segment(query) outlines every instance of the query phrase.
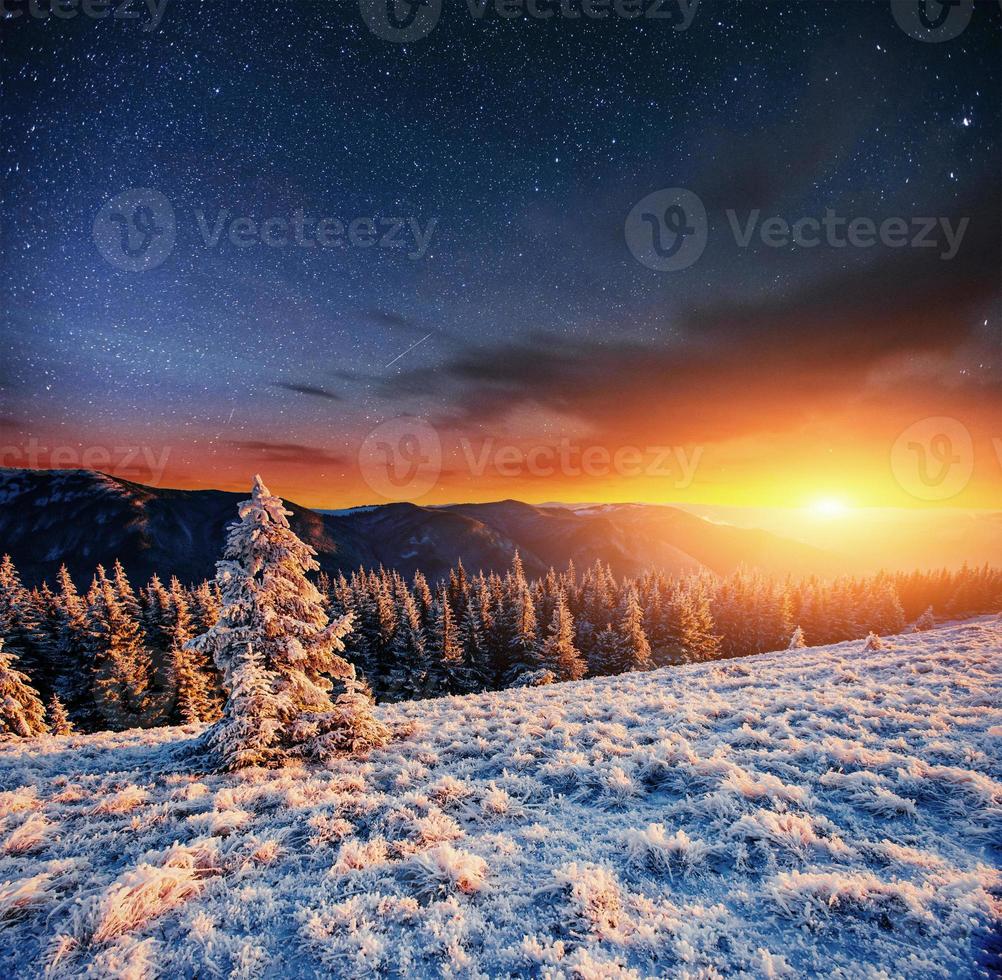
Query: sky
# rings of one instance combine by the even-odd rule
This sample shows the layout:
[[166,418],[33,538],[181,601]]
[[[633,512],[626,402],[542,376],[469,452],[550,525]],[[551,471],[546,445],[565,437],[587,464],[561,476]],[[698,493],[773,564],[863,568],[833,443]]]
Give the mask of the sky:
[[827,516],[847,507],[1002,507],[1002,9],[978,0],[957,36],[923,35],[910,2],[663,2],[664,17],[503,17],[494,6],[429,0],[413,23],[427,32],[405,44],[387,35],[386,0],[225,4],[174,0],[97,19],[72,4],[66,17],[33,15],[25,0],[5,0],[2,33],[0,260],[0,466],[84,466],[156,486],[243,489],[259,471],[274,491],[305,505],[333,508],[391,500],[670,501],[731,506],[810,507]]

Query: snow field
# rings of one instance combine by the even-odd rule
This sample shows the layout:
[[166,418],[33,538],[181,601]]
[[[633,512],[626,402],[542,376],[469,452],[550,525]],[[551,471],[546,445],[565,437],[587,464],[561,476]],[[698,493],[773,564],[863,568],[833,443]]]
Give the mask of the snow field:
[[0,976],[199,977],[318,976],[607,978],[612,977],[988,977],[992,928],[999,928],[1002,836],[1002,621],[984,619],[914,635],[885,638],[882,650],[865,650],[863,641],[551,686],[380,707],[376,714],[396,731],[394,741],[362,758],[219,775],[200,766],[200,726],[17,741],[0,745]]

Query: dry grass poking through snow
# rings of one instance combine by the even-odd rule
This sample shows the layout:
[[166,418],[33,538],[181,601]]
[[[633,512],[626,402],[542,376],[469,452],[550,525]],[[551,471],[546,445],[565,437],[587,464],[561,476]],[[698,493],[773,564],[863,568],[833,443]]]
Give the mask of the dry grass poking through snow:
[[660,672],[379,709],[402,737],[364,759],[342,759],[332,766],[212,775],[178,752],[197,745],[198,727],[43,740],[0,746],[0,976],[195,977],[333,976],[578,978],[747,976],[942,977],[989,976],[999,911],[1002,828],[1002,622],[984,620],[886,641],[883,649],[865,651],[859,642]]

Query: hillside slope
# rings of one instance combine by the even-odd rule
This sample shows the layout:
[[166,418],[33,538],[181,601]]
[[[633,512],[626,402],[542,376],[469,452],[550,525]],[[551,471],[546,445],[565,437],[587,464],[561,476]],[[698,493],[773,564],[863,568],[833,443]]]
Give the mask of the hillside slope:
[[713,977],[724,976],[950,977],[989,976],[999,912],[999,850],[1002,845],[1002,623],[996,618],[886,640],[886,650],[865,652],[860,642],[534,689],[379,708],[399,734],[387,748],[322,769],[295,768],[220,776],[199,769],[198,727],[41,740],[0,746],[0,975],[101,976]]

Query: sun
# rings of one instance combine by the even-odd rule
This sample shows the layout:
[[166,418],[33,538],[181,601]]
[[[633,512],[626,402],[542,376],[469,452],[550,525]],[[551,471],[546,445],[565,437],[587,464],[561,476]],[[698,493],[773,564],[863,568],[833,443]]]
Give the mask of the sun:
[[841,499],[834,497],[823,497],[817,499],[810,504],[808,509],[812,515],[818,518],[832,519],[844,516],[849,513],[850,509],[848,505]]

